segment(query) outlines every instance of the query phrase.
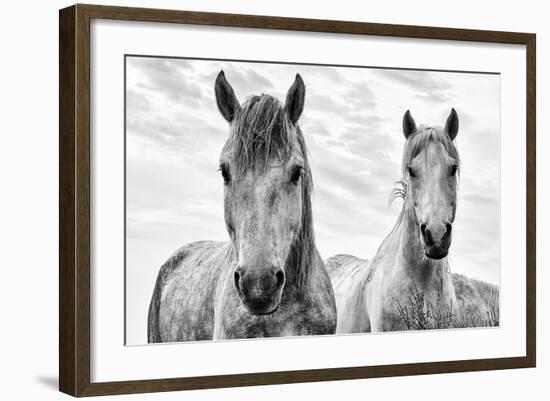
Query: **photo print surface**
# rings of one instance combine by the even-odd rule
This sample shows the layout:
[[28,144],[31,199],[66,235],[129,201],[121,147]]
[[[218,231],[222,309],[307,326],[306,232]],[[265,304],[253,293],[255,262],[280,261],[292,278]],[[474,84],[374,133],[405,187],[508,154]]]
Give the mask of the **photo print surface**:
[[312,65],[139,56],[125,56],[125,164],[126,205],[125,328],[127,346],[152,343],[435,329],[456,329],[499,326],[500,236],[500,75],[493,73],[410,70],[374,67]]

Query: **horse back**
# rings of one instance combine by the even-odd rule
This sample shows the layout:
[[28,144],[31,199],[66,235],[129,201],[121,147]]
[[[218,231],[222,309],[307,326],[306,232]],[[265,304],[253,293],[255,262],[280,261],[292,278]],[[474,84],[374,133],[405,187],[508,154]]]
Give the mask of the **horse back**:
[[369,261],[349,255],[335,255],[325,261],[325,265],[329,274],[335,294],[338,318],[337,333],[367,332],[370,331],[370,324],[368,314],[365,308],[365,296],[366,286],[365,275],[369,268]]
[[351,255],[339,254],[340,255],[335,255],[325,260],[324,263],[331,280],[333,286],[347,280],[346,278],[353,276],[359,271],[363,271],[367,267],[368,261]]
[[493,284],[470,278],[460,274],[455,273],[451,276],[459,308],[463,318],[473,319],[477,326],[482,326],[490,320],[494,320],[498,321],[499,315],[499,306],[500,302],[499,291],[499,287]]
[[207,241],[201,241],[185,245],[176,251],[160,268],[155,285],[149,308],[148,319],[148,343],[213,339],[214,303],[215,289],[222,269],[228,256],[229,248],[227,243]]

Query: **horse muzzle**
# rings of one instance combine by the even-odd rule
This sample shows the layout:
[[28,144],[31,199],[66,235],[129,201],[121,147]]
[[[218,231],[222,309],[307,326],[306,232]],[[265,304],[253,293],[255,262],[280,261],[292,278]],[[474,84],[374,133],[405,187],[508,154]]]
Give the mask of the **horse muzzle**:
[[445,249],[441,247],[431,247],[425,250],[425,256],[431,259],[433,259],[437,260],[442,259],[448,255],[448,249],[449,248]]
[[278,307],[280,302],[285,281],[285,274],[283,270],[275,267],[262,269],[238,267],[234,273],[234,281],[237,292],[246,309],[253,315],[260,315],[273,313]]
[[431,259],[441,259],[447,256],[450,248],[452,237],[452,224],[446,223],[447,224],[432,225],[421,224],[420,228],[421,232],[423,246],[425,252],[425,256]]

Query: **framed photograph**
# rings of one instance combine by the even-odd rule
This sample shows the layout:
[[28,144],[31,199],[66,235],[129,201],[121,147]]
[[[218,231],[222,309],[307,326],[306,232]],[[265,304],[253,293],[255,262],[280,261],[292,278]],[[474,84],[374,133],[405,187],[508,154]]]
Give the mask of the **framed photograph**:
[[536,232],[535,75],[535,34],[86,5],[77,5],[60,10],[60,378],[60,391],[76,396],[117,394],[532,367],[536,362],[535,263]]

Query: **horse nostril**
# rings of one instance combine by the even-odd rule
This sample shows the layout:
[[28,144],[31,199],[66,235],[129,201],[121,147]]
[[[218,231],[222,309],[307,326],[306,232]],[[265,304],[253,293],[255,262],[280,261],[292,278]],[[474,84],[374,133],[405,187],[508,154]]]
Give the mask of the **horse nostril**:
[[442,241],[448,241],[451,235],[452,228],[452,224],[448,223],[445,224],[446,230],[446,231],[443,237]]
[[237,271],[235,271],[234,274],[234,280],[235,286],[240,292],[240,273]]
[[281,288],[283,285],[285,280],[285,276],[283,271],[281,270],[279,270],[276,274],[277,283],[276,286],[277,289]]
[[421,227],[421,228],[426,245],[431,246],[435,243],[434,242],[431,231],[425,227],[427,226],[423,224]]
[[422,235],[425,236],[426,236],[426,224],[421,224],[420,228],[421,230]]

